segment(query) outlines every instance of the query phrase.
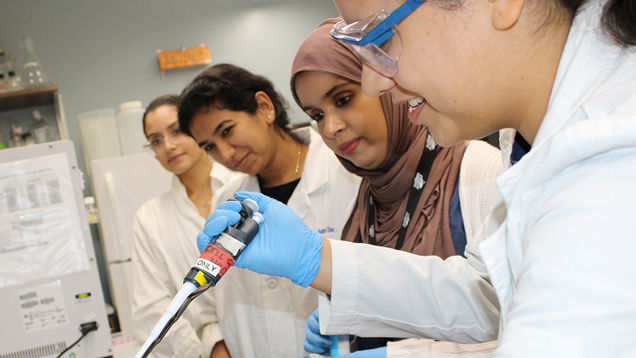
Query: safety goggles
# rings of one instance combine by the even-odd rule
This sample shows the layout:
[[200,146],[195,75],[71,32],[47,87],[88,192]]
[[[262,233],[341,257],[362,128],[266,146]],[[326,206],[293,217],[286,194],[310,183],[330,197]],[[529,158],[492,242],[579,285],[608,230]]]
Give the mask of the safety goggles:
[[408,0],[392,13],[382,10],[367,18],[348,24],[343,21],[338,22],[330,32],[331,36],[360,56],[365,63],[384,76],[393,77],[398,73],[397,62],[402,51],[402,42],[397,25],[401,21],[427,0]]
[[189,136],[182,132],[178,126],[178,123],[175,122],[167,128],[167,134],[164,136],[155,136],[149,139],[149,141],[142,146],[150,155],[156,156],[162,154],[166,149],[166,141],[170,141],[170,142],[175,145],[179,144]]

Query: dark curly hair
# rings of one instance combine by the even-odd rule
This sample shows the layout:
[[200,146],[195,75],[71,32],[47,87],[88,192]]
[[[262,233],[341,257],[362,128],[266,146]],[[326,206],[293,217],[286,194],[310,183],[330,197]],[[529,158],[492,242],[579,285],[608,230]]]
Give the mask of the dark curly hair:
[[201,111],[213,108],[221,110],[242,111],[253,115],[258,111],[258,104],[254,95],[261,90],[268,95],[274,106],[275,112],[274,128],[280,136],[288,135],[297,142],[302,142],[291,130],[289,118],[287,112],[287,104],[283,97],[275,90],[271,81],[262,76],[254,74],[243,68],[230,64],[218,64],[208,68],[198,75],[181,93],[178,109],[179,124],[182,131],[192,137],[190,128],[195,115]]

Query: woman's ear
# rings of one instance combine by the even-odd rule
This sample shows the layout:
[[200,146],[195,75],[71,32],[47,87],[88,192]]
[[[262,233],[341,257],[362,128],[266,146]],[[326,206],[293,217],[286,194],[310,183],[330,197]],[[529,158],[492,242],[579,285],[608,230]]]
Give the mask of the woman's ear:
[[489,0],[491,7],[491,18],[493,26],[496,30],[504,31],[510,29],[516,24],[520,17],[525,4],[525,0]]
[[255,98],[257,102],[257,115],[261,116],[267,123],[273,123],[275,119],[275,108],[270,98],[264,91],[259,91],[255,94]]

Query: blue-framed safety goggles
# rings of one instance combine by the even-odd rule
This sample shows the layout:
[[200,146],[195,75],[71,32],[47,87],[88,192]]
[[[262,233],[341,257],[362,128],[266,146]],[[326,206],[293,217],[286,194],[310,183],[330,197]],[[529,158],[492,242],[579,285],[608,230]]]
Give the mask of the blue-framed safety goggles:
[[[375,70],[386,76],[391,77],[397,73],[397,60],[401,52],[401,39],[396,25],[423,3],[427,0],[408,0],[403,4],[390,14],[384,10],[381,10],[377,13],[369,17],[347,25],[344,21],[337,23],[331,31],[332,37],[348,47],[356,53]],[[391,38],[397,34],[397,41],[387,41]]]

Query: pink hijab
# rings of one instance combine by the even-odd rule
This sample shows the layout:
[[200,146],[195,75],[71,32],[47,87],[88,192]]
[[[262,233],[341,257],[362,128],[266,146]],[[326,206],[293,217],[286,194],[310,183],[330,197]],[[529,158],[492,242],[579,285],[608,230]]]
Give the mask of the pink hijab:
[[[369,243],[368,234],[369,198],[372,194],[375,204],[376,218],[375,229],[378,246],[395,247],[416,170],[425,147],[428,131],[425,127],[413,125],[407,118],[408,108],[406,104],[394,105],[389,94],[384,94],[380,98],[388,128],[388,155],[379,168],[368,170],[357,167],[350,161],[338,158],[347,170],[363,178],[353,211],[343,230],[342,240]],[[461,144],[450,148],[439,148],[427,181],[408,228],[402,250],[422,255],[435,255],[445,258],[456,254],[452,240],[448,218],[451,198],[455,188],[465,144]],[[302,106],[295,90],[295,80],[298,73],[305,71],[316,71],[330,73],[358,83],[361,81],[362,67],[360,60],[346,48],[331,38],[329,31],[340,18],[326,20],[306,38],[297,53],[292,67],[291,90],[297,105]]]

